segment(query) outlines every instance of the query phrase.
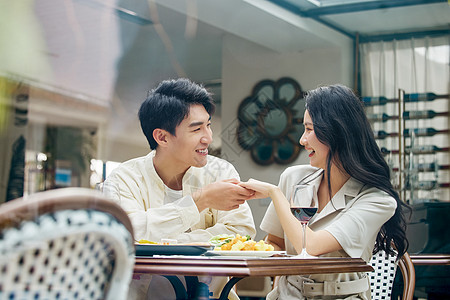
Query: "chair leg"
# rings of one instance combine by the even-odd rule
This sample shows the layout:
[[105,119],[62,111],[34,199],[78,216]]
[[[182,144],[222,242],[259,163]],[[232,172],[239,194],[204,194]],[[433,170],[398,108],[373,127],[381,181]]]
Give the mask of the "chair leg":
[[187,294],[186,289],[180,279],[176,276],[174,276],[164,275],[164,277],[168,279],[172,285],[172,286],[174,289],[176,295],[176,299],[181,300],[186,300],[190,299]]
[[232,277],[227,283],[224,287],[220,295],[219,300],[227,300],[228,298],[228,296],[231,290],[236,283],[242,279],[244,279],[241,277]]

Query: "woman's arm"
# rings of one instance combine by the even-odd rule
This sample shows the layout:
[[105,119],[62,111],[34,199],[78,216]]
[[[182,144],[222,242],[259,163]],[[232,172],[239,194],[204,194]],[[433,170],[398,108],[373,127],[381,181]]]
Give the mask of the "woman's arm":
[[284,239],[271,234],[269,234],[265,237],[264,241],[267,243],[271,244],[274,248],[275,251],[281,251],[286,250],[285,248],[285,244]]
[[[239,184],[248,189],[255,191],[255,197],[262,198],[270,197],[272,200],[280,222],[287,237],[298,253],[301,253],[302,247],[302,230],[301,223],[292,214],[290,210],[290,206],[285,196],[277,186],[252,179],[247,182]],[[330,233],[324,230],[320,230],[316,232],[307,227],[306,238],[307,252],[310,254],[315,256],[343,249],[338,242]],[[276,237],[278,241],[275,238],[275,243],[280,242],[281,238]]]

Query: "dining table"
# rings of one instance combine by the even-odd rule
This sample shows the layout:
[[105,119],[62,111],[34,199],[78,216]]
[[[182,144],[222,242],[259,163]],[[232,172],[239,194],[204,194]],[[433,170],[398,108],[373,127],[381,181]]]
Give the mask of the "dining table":
[[[134,276],[139,276],[139,274],[145,274],[162,275],[169,279],[175,290],[177,299],[193,299],[198,298],[198,292],[199,286],[203,284],[198,281],[198,276],[228,276],[230,279],[221,292],[219,299],[222,300],[228,299],[228,294],[236,283],[243,278],[253,276],[268,276],[273,277],[283,275],[320,274],[339,273],[362,272],[370,272],[374,269],[360,258],[328,257],[300,258],[296,256],[282,255],[268,257],[224,256],[203,256],[154,255],[152,256],[137,256],[135,261],[134,272]],[[182,284],[177,275],[185,276],[186,282],[186,287]],[[209,291],[205,297],[200,299],[208,299]]]

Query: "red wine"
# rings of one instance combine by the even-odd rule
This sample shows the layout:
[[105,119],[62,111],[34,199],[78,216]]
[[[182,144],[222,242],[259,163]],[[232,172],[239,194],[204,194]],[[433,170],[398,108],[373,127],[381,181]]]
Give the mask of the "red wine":
[[447,98],[448,100],[449,95],[437,95],[433,93],[413,93],[411,94],[404,94],[404,101],[407,102],[429,101],[434,101],[432,100],[443,98]]
[[380,130],[382,131],[374,131],[374,135],[376,139],[384,139],[389,136],[398,136],[398,133],[388,133],[384,131]]
[[301,222],[307,223],[317,211],[318,208],[308,207],[292,207],[290,208],[293,215]]
[[388,99],[385,97],[383,96],[379,96],[381,97],[363,97],[362,100],[364,102],[365,106],[381,105],[385,105],[387,103],[398,102],[398,99]]
[[[412,148],[410,147],[406,147],[405,149],[405,153],[409,154],[411,152],[414,154],[433,154],[437,152],[446,152],[450,151],[450,147],[446,147],[440,148],[434,145],[424,145],[420,146],[417,146]],[[394,154],[398,154],[400,150],[390,150],[384,147],[380,148],[380,149],[383,155],[386,155],[391,153]]]
[[430,119],[439,116],[448,116],[449,114],[449,112],[437,112],[430,110],[425,110],[423,111],[407,111],[403,112],[403,117],[405,120],[422,119]]
[[434,136],[435,134],[442,133],[449,133],[449,129],[437,130],[433,128],[416,128],[414,129],[404,129],[404,136],[409,137],[411,134],[411,132],[414,132],[416,136]]
[[446,147],[440,148],[434,145],[421,145],[423,146],[418,146],[413,148],[409,147],[408,146],[405,150],[406,153],[410,153],[411,152],[414,154],[433,154],[437,152],[448,152],[450,149],[449,147]]
[[378,121],[385,122],[389,120],[397,120],[398,118],[398,116],[391,116],[385,113],[380,113],[376,114],[368,114],[367,116],[369,121]]

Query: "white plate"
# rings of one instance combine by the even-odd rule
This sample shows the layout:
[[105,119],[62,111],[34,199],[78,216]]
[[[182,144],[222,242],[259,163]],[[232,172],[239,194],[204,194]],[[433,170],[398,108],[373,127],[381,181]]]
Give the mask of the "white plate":
[[218,251],[212,250],[214,251],[208,251],[208,252],[216,255],[227,256],[237,256],[256,257],[269,257],[276,254],[280,254],[285,255],[287,251]]

